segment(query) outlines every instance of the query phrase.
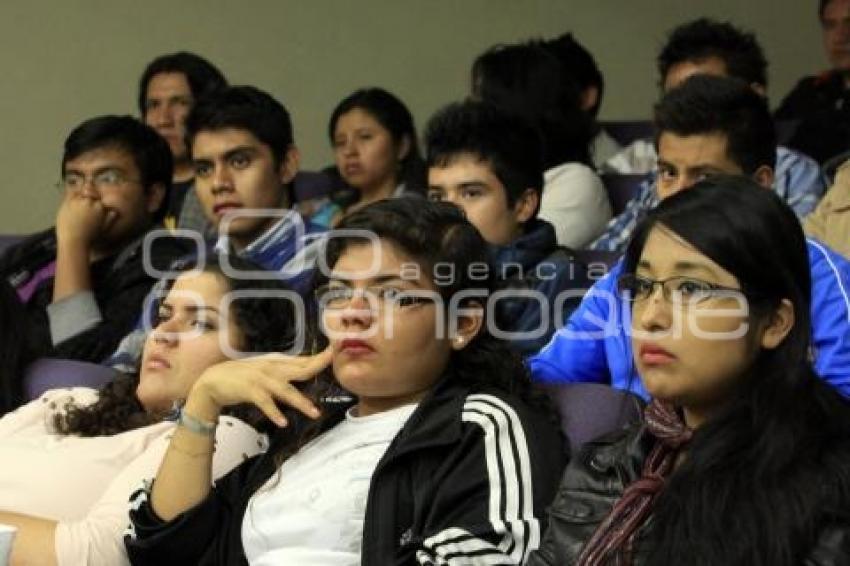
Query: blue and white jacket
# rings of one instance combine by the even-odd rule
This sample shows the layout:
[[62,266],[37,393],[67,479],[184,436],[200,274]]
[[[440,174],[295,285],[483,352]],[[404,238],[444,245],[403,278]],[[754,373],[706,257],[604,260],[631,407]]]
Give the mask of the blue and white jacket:
[[[628,390],[648,398],[637,373],[633,358],[630,336],[631,316],[629,304],[617,295],[616,282],[623,269],[623,263],[621,259],[604,278],[597,281],[567,323],[538,354],[530,359],[531,376],[537,381],[548,383],[577,382],[592,382],[609,384],[616,388]],[[811,319],[815,369],[820,376],[846,396],[850,396],[850,289],[850,262],[815,240],[807,239],[812,281]]]

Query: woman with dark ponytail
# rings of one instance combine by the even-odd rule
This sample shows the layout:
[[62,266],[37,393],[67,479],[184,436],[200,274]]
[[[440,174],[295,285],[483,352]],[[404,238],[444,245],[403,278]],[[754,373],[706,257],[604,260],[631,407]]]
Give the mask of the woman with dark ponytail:
[[355,90],[335,106],[329,121],[328,134],[334,154],[337,175],[344,186],[331,194],[330,201],[309,215],[312,222],[324,226],[332,227],[346,214],[381,199],[424,194],[427,183],[425,166],[419,150],[413,117],[403,102],[393,94],[381,88],[373,87]]
[[644,386],[653,398],[641,425],[592,442],[569,465],[550,513],[550,528],[530,564],[779,566],[850,564],[850,407],[847,400],[815,374],[810,361],[810,280],[804,237],[794,213],[774,194],[738,177],[714,177],[665,200],[644,222],[629,247],[618,287],[623,300],[632,302],[631,323],[635,360]]

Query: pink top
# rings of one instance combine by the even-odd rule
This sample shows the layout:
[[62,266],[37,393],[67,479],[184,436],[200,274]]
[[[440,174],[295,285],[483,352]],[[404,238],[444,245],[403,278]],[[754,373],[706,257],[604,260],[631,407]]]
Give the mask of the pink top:
[[[143,486],[143,481],[154,477],[166,450],[175,423],[164,422],[115,435],[89,438],[59,435],[52,432],[52,417],[70,401],[79,404],[92,403],[97,397],[97,390],[85,388],[48,390],[44,395],[0,419],[0,510],[57,520],[55,548],[59,566],[129,564],[125,553],[122,536],[128,524],[128,503],[131,493]],[[222,417],[216,435],[216,450],[213,465],[213,477],[217,479],[247,458],[267,449],[267,439],[248,425],[232,417]]]

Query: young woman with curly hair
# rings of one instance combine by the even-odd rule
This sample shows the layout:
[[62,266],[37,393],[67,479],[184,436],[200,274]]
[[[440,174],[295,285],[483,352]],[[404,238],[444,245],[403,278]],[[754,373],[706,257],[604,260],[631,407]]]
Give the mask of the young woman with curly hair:
[[[276,280],[258,281],[229,276],[222,259],[211,255],[203,266],[185,265],[160,297],[153,326],[145,345],[140,375],[123,375],[98,391],[84,388],[53,390],[0,419],[0,452],[4,465],[0,467],[0,522],[19,527],[12,553],[12,563],[113,565],[128,563],[121,536],[128,522],[128,500],[133,490],[154,476],[176,427],[174,411],[187,396],[192,385],[206,368],[228,360],[228,348],[242,353],[283,351],[292,345],[295,324],[292,303],[284,299],[261,295],[270,292],[279,295],[290,292]],[[249,456],[266,449],[266,437],[260,433],[261,414],[241,407],[223,418],[216,438],[217,448],[212,467],[213,477],[220,477]],[[236,271],[258,270],[255,265],[231,256],[228,264]]]

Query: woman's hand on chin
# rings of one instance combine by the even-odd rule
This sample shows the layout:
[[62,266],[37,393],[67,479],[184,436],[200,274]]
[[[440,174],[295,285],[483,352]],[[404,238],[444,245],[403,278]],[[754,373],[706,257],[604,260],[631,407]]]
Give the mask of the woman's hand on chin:
[[321,413],[309,398],[296,388],[292,383],[307,381],[331,364],[332,352],[330,347],[317,354],[306,356],[292,356],[281,354],[271,354],[223,362],[210,367],[204,371],[195,383],[188,397],[184,410],[197,418],[214,422],[225,407],[245,403],[253,403],[271,420],[283,428],[288,422],[275,403],[279,402],[294,408],[311,418],[317,418]]

